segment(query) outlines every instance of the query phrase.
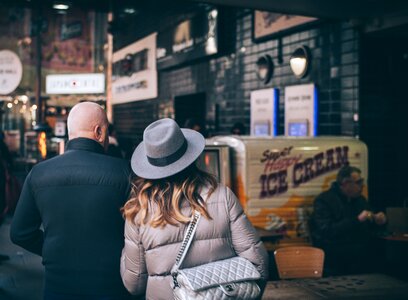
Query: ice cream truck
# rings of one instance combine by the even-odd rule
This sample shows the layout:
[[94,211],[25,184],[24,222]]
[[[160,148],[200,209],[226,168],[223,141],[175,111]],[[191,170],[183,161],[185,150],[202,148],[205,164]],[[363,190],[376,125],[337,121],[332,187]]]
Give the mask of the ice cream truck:
[[[368,179],[368,155],[366,145],[360,140],[348,137],[267,137],[231,136],[217,136],[206,140],[205,150],[198,163],[232,189],[239,199],[249,219],[257,229],[269,250],[286,245],[307,245],[311,243],[308,227],[308,223],[313,207],[313,202],[316,196],[323,191],[327,190],[335,179],[338,171],[342,166],[352,165],[361,169],[363,178]],[[363,192],[367,197],[367,185]]]

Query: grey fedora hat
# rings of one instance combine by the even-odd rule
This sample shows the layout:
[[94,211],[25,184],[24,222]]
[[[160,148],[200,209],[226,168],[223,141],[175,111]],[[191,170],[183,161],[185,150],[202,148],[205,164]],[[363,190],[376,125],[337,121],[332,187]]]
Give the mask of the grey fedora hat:
[[168,177],[178,173],[193,163],[203,151],[205,146],[205,139],[199,132],[188,129],[180,129],[175,121],[168,118],[164,118],[150,124],[144,131],[143,140],[134,151],[131,160],[131,166],[134,173],[140,177],[148,179],[159,179]]

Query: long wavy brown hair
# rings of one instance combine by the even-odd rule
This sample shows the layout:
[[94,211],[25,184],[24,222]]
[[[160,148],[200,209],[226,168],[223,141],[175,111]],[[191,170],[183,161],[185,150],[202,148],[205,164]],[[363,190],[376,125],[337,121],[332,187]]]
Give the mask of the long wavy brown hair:
[[[175,175],[163,179],[153,180],[138,178],[134,180],[130,199],[129,199],[121,210],[125,218],[135,224],[137,223],[141,225],[147,224],[153,227],[162,227],[168,224],[177,225],[180,223],[189,223],[191,216],[184,216],[181,211],[181,207],[184,200],[188,202],[192,210],[198,210],[206,219],[212,219],[205,207],[204,199],[200,195],[201,188],[205,186],[209,188],[209,195],[215,190],[218,184],[215,177],[197,168],[194,162],[192,165]],[[156,203],[155,208],[153,211],[151,203]]]

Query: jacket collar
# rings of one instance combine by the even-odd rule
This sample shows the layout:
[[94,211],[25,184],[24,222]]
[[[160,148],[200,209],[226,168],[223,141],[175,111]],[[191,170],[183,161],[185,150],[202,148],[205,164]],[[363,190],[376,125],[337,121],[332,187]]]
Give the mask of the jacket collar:
[[103,147],[97,142],[91,139],[85,138],[83,138],[79,137],[81,138],[76,138],[68,141],[66,148],[66,151],[75,150],[82,150],[104,154],[105,152]]

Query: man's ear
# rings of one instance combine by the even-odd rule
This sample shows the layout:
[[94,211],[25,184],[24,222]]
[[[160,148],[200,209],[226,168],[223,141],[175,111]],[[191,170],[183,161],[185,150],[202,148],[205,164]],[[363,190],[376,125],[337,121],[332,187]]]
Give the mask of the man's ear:
[[102,142],[102,128],[98,125],[97,124],[94,128],[94,134],[95,138],[98,142]]

